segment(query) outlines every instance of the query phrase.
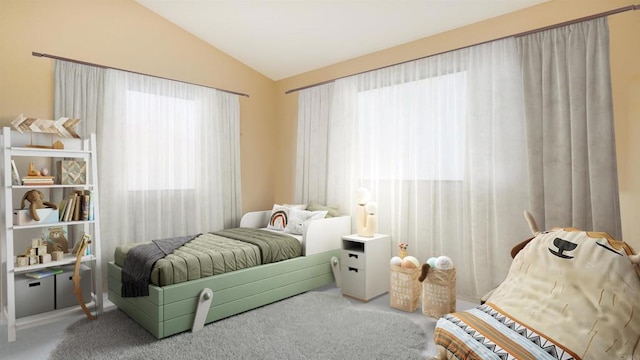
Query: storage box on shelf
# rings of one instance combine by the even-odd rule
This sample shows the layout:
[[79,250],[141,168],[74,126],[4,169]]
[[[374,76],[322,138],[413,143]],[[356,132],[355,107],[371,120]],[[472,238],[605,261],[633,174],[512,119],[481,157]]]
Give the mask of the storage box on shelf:
[[[74,270],[74,266],[67,266],[60,268],[56,268],[58,273],[54,271],[40,271],[15,275],[16,318],[24,317],[79,305],[73,292],[74,288],[72,277]],[[82,290],[82,295],[85,304],[91,301],[91,280],[90,273],[91,269],[87,265],[82,265],[80,271]],[[30,277],[33,273],[35,277]]]
[[[82,233],[91,235],[92,241],[89,252],[80,258],[84,266],[81,275],[83,297],[97,315],[103,311],[98,201],[97,162],[95,135],[91,135],[89,139],[61,139],[55,143],[64,142],[64,149],[29,147],[32,143],[45,144],[53,142],[51,134],[21,134],[4,126],[1,138],[2,159],[0,163],[3,171],[2,183],[4,191],[3,202],[5,214],[2,218],[2,238],[0,250],[2,265],[2,293],[6,295],[0,298],[9,341],[16,341],[17,330],[59,317],[82,312],[80,306],[61,306],[74,304],[73,285],[68,271],[62,274],[35,279],[29,278],[25,274],[67,265],[72,269],[77,257],[65,251],[70,251],[74,240],[79,242]],[[88,200],[86,211],[81,207],[73,209],[73,216],[62,218],[63,210],[71,212],[71,208],[54,209],[38,209],[39,221],[33,220],[28,210],[20,209],[20,198],[28,191],[35,189],[42,191],[47,199],[56,204],[66,204],[62,200],[75,193],[84,195],[78,202],[81,206],[86,194],[93,205],[89,216]],[[53,169],[59,161],[65,172],[65,182],[52,184],[36,183],[26,186],[12,180],[28,173],[24,163],[30,163],[29,171],[33,170],[32,162]],[[52,243],[49,250],[39,249],[42,254],[29,250],[29,255],[23,252],[34,244],[31,240],[36,232],[42,235],[43,230],[54,227],[62,227],[69,230],[69,248],[62,249],[59,243]],[[27,296],[32,302],[23,303],[23,296]],[[96,295],[89,290],[94,288]],[[23,173],[18,173],[22,167]]]
[[15,276],[15,296],[16,302],[15,317],[23,317],[40,313],[51,311],[55,309],[54,300],[54,276],[38,279],[30,278],[23,274],[19,274]]
[[56,162],[57,176],[57,183],[64,185],[81,185],[86,184],[86,161],[68,160],[60,160]]
[[13,224],[18,225],[48,224],[57,223],[59,219],[59,214],[58,209],[46,208],[41,209],[37,209],[36,211],[40,220],[36,220],[32,218],[31,214],[29,209],[19,209],[13,210]]
[[[66,266],[62,268],[63,272],[55,275],[55,309],[61,309],[79,305],[73,292],[74,288],[74,284],[72,278],[74,271],[74,266]],[[91,300],[91,279],[90,275],[91,269],[85,265],[82,265],[80,269],[82,296],[85,304]]]

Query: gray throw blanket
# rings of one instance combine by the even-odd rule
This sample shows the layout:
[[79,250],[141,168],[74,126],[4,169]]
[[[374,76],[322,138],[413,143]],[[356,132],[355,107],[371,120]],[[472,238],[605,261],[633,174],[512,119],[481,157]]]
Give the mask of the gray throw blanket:
[[136,246],[129,250],[127,254],[122,268],[121,277],[122,286],[121,291],[121,297],[149,296],[149,291],[148,287],[152,268],[156,261],[171,253],[176,249],[198,236],[198,235],[178,237],[156,240],[149,243]]

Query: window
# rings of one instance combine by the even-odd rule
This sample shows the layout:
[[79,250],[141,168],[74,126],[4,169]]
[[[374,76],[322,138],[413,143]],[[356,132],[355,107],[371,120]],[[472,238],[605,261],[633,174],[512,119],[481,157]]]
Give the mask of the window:
[[131,90],[127,90],[126,120],[126,144],[132,146],[127,152],[127,174],[134,174],[128,177],[128,190],[178,190],[193,189],[195,185],[195,166],[194,162],[196,141],[195,133],[196,123],[195,118],[196,108],[195,101],[186,99]]
[[466,71],[462,71],[435,77],[358,92],[358,124],[360,164],[360,173],[367,178],[377,179],[462,180],[464,176],[464,147],[465,139],[464,120],[466,116]]

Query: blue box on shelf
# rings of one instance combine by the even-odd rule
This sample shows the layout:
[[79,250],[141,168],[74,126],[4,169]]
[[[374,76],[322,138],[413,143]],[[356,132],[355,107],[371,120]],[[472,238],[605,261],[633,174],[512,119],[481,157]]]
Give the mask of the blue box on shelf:
[[31,214],[29,209],[23,209],[13,210],[13,225],[30,225],[51,223],[55,223],[59,222],[59,213],[57,209],[47,208],[41,209],[36,209],[36,212],[41,220],[37,221],[32,218]]

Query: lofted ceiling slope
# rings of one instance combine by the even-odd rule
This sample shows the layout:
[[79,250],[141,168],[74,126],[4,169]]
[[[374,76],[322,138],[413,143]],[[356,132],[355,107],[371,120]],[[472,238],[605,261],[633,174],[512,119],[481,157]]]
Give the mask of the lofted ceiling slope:
[[541,3],[548,0],[135,0],[140,4],[273,80],[278,80],[412,41]]

